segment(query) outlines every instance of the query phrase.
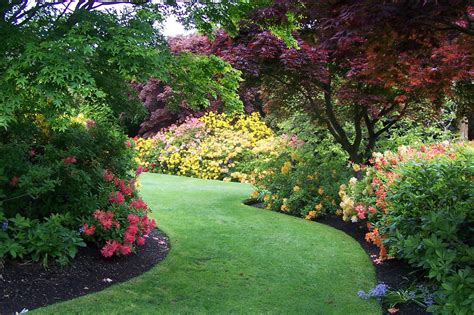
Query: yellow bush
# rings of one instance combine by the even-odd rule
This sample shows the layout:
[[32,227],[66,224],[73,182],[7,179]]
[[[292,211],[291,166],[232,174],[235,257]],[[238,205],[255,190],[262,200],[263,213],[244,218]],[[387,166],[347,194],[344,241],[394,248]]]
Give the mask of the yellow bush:
[[226,179],[226,181],[234,180],[244,182],[255,182],[256,174],[246,174],[234,171],[242,159],[251,156],[271,155],[273,151],[277,151],[280,146],[280,142],[273,132],[263,121],[258,113],[253,113],[249,115],[242,114],[232,116],[224,113],[220,114],[211,112],[198,119],[194,118],[188,119],[183,125],[171,127],[167,130],[156,135],[154,139],[135,139],[136,159],[139,164],[152,170],[164,173],[196,177],[206,179]]

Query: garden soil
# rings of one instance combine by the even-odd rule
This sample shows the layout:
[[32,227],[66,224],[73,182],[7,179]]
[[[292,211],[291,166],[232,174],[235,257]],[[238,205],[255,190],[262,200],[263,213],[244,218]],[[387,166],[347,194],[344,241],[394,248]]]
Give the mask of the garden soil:
[[21,263],[9,261],[0,266],[0,315],[12,315],[25,309],[30,310],[58,302],[67,300],[102,290],[117,283],[124,282],[149,270],[165,258],[170,249],[168,237],[155,228],[150,234],[143,246],[138,248],[138,251],[127,256],[106,258],[101,255],[99,248],[92,246],[81,248],[72,263],[66,267],[62,267],[52,261],[46,270],[40,263],[25,262]]

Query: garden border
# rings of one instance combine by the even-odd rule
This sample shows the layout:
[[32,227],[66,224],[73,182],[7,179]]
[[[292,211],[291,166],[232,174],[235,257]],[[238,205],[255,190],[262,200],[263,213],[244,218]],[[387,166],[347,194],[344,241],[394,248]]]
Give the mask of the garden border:
[[38,263],[8,261],[0,266],[0,314],[13,314],[24,309],[30,310],[59,302],[68,300],[105,289],[115,284],[127,281],[148,271],[166,258],[170,250],[169,236],[155,228],[150,234],[145,244],[138,251],[127,256],[116,256],[109,258],[105,258],[101,255],[100,249],[91,245],[81,248],[71,264],[63,268],[54,261],[46,270]]

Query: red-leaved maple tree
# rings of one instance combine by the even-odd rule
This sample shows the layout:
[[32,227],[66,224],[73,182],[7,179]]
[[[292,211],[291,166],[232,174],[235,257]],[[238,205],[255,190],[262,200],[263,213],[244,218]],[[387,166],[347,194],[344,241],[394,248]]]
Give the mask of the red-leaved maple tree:
[[[378,138],[386,132],[404,116],[438,110],[457,84],[472,84],[474,69],[473,57],[474,47],[473,27],[474,21],[474,8],[466,1],[409,1],[378,1],[374,0],[354,1],[275,0],[271,6],[259,9],[243,24],[237,37],[232,38],[222,31],[217,34],[212,51],[243,72],[248,84],[252,82],[259,87],[267,110],[273,110],[283,107],[290,100],[296,100],[305,111],[321,124],[325,126],[348,153],[352,161],[358,163],[364,162],[370,155]],[[294,23],[298,23],[298,30],[293,32],[298,47],[290,47],[264,27]]]

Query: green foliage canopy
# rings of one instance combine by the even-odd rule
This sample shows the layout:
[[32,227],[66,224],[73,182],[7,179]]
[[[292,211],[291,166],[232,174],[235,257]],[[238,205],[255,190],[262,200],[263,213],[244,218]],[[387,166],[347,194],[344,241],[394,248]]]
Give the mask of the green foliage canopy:
[[3,44],[0,48],[0,127],[6,128],[21,115],[34,113],[42,115],[54,128],[63,129],[69,116],[76,114],[87,106],[116,115],[122,112],[133,112],[138,103],[133,101],[133,93],[128,84],[129,80],[144,80],[151,76],[156,77],[172,86],[176,92],[174,99],[176,103],[186,100],[190,107],[206,107],[210,97],[220,97],[228,109],[237,110],[243,107],[236,94],[240,73],[215,56],[193,56],[188,54],[172,55],[160,30],[165,15],[176,5],[140,4],[133,5],[120,12],[110,9],[102,11],[95,9],[100,5],[94,1],[80,1],[71,9],[67,3],[62,7],[53,3],[30,1],[9,1],[0,5],[0,35]]

